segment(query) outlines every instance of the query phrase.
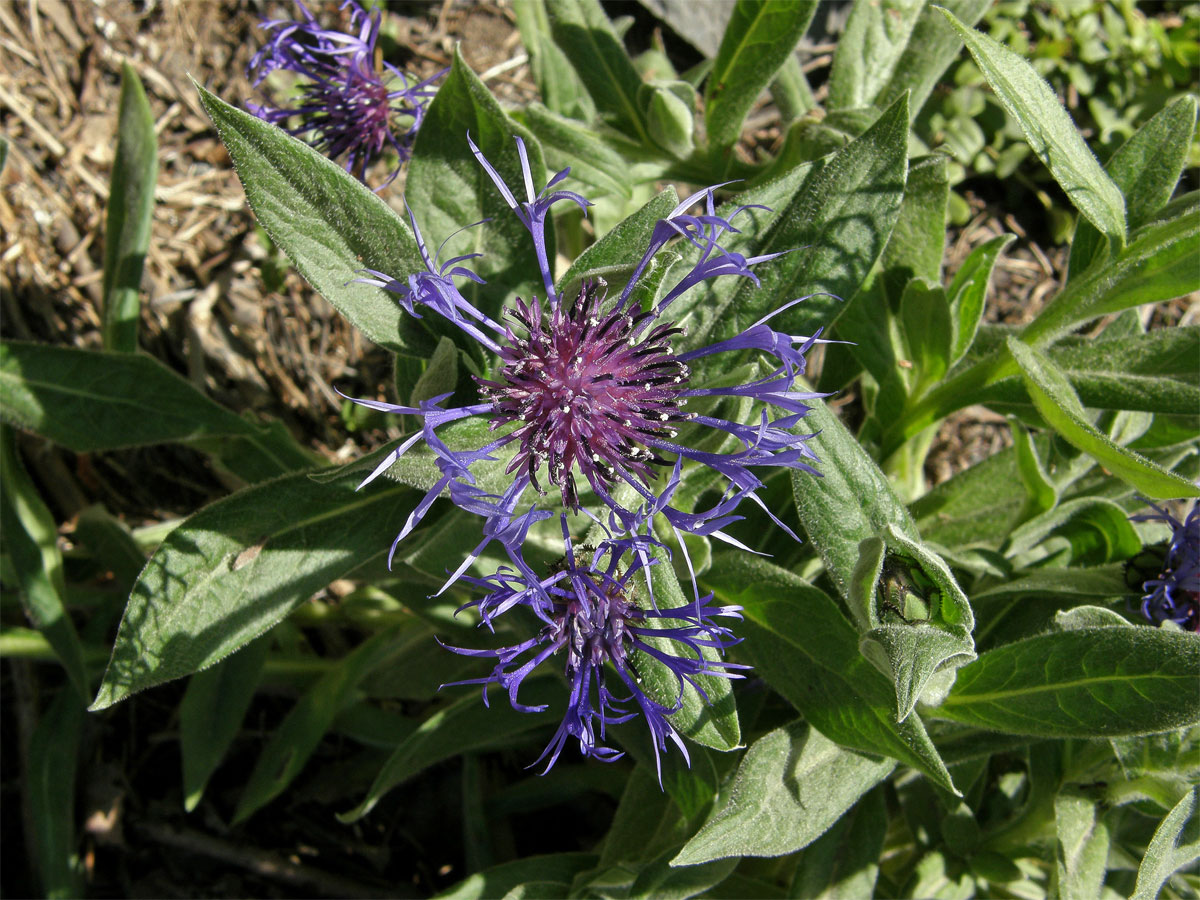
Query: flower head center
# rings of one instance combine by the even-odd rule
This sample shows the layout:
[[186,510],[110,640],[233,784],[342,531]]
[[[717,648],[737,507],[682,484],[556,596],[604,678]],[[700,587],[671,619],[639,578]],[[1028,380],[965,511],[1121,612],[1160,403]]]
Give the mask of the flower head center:
[[681,410],[690,372],[672,352],[671,339],[682,330],[669,323],[652,325],[654,314],[614,308],[603,312],[604,281],[585,282],[569,310],[555,303],[544,317],[539,301],[519,302],[508,314],[526,334],[521,336],[508,329],[509,346],[502,349],[501,381],[479,381],[493,406],[492,428],[514,421],[521,423],[514,433],[519,449],[508,471],[526,470],[536,488],[538,468],[546,464],[550,482],[560,488],[564,505],[579,509],[574,473],[581,472],[596,491],[606,493],[615,480],[635,477],[646,484],[657,475],[651,465],[666,463],[658,453],[676,433],[674,425],[688,416]]

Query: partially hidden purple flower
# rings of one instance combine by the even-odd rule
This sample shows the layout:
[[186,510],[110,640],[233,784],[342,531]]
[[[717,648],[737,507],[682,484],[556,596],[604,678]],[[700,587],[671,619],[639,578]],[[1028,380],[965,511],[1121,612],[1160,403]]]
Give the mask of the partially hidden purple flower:
[[1165,509],[1153,503],[1147,503],[1155,511],[1130,517],[1134,521],[1157,521],[1168,525],[1172,532],[1165,545],[1148,548],[1142,555],[1131,560],[1127,571],[1143,591],[1141,610],[1145,618],[1157,624],[1170,620],[1186,630],[1200,632],[1200,501],[1195,501],[1182,522]]
[[[759,283],[752,268],[782,254],[746,257],[719,244],[743,206],[727,217],[716,215],[712,187],[689,196],[654,226],[645,252],[630,261],[632,275],[616,297],[608,298],[603,280],[586,281],[571,297],[558,294],[546,248],[547,215],[553,204],[566,200],[586,210],[589,202],[579,194],[556,188],[570,170],[559,171],[539,193],[535,189],[524,142],[516,137],[526,197],[520,201],[468,136],[471,150],[511,210],[531,234],[545,295],[518,301],[504,312],[505,324],[493,320],[464,297],[454,279],[484,282],[465,262],[480,254],[466,254],[439,263],[440,250],[431,257],[412,210],[408,212],[426,269],[401,278],[372,270],[364,281],[394,293],[405,310],[419,318],[422,308],[439,313],[497,358],[491,378],[478,378],[479,403],[444,409],[445,394],[415,408],[370,400],[354,401],[377,410],[420,416],[424,427],[385,457],[363,484],[383,473],[420,439],[432,449],[442,476],[408,519],[395,543],[410,534],[436,496],[447,489],[454,503],[488,518],[491,533],[503,541],[511,521],[532,508],[579,511],[604,524],[597,512],[609,511],[607,526],[614,533],[653,533],[653,520],[660,515],[673,530],[711,536],[744,547],[720,529],[737,520],[736,507],[746,498],[767,509],[755,492],[763,485],[754,470],[764,466],[814,471],[808,435],[793,432],[809,409],[805,401],[825,395],[795,390],[794,379],[805,371],[805,352],[820,338],[790,335],[771,328],[770,319],[805,298],[791,301],[734,337],[686,352],[675,352],[674,342],[686,331],[670,317],[672,303],[697,285],[726,274]],[[766,374],[743,384],[696,386],[689,365],[704,356],[754,350],[772,362]],[[643,307],[631,299],[656,254],[675,238],[696,247],[695,262],[653,305]],[[717,501],[703,510],[675,502],[686,461],[706,466],[719,476]],[[485,446],[467,451],[450,449],[435,433],[446,422],[473,416],[485,417],[497,436]],[[503,459],[513,480],[503,495],[488,494],[476,487],[472,464]],[[754,403],[748,423],[724,418],[713,410],[718,400]],[[708,407],[701,413],[687,410],[689,401]],[[772,519],[792,535],[792,531],[768,510]],[[545,500],[548,488],[559,496]]]
[[[511,707],[522,712],[544,712],[546,705],[524,705],[518,697],[523,681],[545,664],[564,673],[569,686],[566,712],[553,738],[532,766],[546,760],[545,773],[555,764],[569,739],[577,740],[582,756],[609,762],[624,754],[604,744],[606,728],[642,716],[649,727],[661,782],[661,755],[673,741],[688,762],[687,748],[670,718],[682,708],[685,684],[694,688],[705,703],[710,701],[699,678],[707,676],[735,679],[746,666],[713,658],[741,640],[713,620],[717,617],[740,619],[740,606],[714,606],[711,594],[672,609],[645,608],[634,599],[642,579],[649,585],[649,568],[661,562],[649,551],[654,542],[644,537],[607,540],[592,551],[575,549],[567,533],[564,519],[565,558],[542,580],[504,567],[488,577],[466,579],[489,593],[460,607],[477,609],[481,625],[493,631],[496,618],[520,607],[532,613],[541,624],[536,636],[504,648],[478,650],[447,646],[450,651],[466,656],[497,659],[491,674],[451,684],[482,684],[484,704],[488,704],[488,685],[495,684],[506,690]],[[661,665],[674,677],[678,691],[672,705],[650,696],[642,687],[646,666]]]
[[[444,73],[413,83],[402,71],[384,61],[381,72],[376,65],[376,50],[381,16],[378,9],[369,15],[355,0],[343,0],[341,8],[350,10],[351,32],[323,28],[301,0],[296,0],[302,20],[266,20],[259,26],[269,33],[267,42],[252,59],[248,72],[257,87],[270,72],[281,69],[299,74],[298,97],[278,105],[247,104],[253,114],[298,136],[305,136],[313,147],[334,160],[345,156],[345,169],[365,183],[366,169],[389,145],[397,154],[401,163],[409,158],[413,141],[423,120],[427,103],[437,91],[431,84]],[[380,188],[391,182],[400,171],[399,163]],[[299,120],[295,127],[286,128],[292,118]]]

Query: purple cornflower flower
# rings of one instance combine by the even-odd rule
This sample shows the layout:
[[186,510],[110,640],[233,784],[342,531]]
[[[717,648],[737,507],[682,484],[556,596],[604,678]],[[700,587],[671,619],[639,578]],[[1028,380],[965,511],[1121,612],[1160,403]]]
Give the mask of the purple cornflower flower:
[[1200,632],[1200,501],[1194,502],[1184,521],[1180,522],[1165,509],[1147,501],[1154,511],[1131,517],[1132,521],[1159,521],[1172,527],[1172,535],[1163,547],[1148,548],[1145,559],[1141,555],[1130,561],[1127,572],[1138,581],[1143,592],[1141,609],[1144,616],[1156,624],[1171,620],[1185,630]]
[[[492,631],[494,619],[516,607],[526,607],[543,623],[535,637],[494,651],[446,647],[464,656],[497,658],[491,675],[442,685],[481,684],[484,703],[488,705],[488,685],[497,684],[507,691],[511,706],[521,712],[543,712],[547,707],[522,704],[517,696],[524,679],[550,657],[559,657],[569,688],[567,709],[555,735],[532,766],[548,758],[543,774],[555,764],[568,738],[578,739],[581,755],[610,763],[624,754],[603,744],[606,727],[631,720],[641,713],[650,729],[661,782],[660,751],[666,752],[668,739],[675,743],[690,764],[687,748],[669,718],[682,708],[685,683],[709,701],[698,677],[740,678],[744,665],[704,657],[704,649],[722,651],[739,642],[728,629],[711,621],[718,616],[740,619],[740,606],[713,606],[711,594],[674,609],[643,608],[633,599],[638,577],[649,583],[649,567],[661,563],[648,550],[654,542],[644,536],[604,541],[585,562],[577,557],[563,518],[565,558],[540,580],[504,567],[488,577],[465,579],[489,592],[459,609],[476,608],[482,624]],[[678,691],[674,704],[668,706],[644,692],[638,666],[662,664],[676,679]]]
[[[395,293],[406,312],[419,316],[419,305],[437,311],[499,359],[492,378],[477,378],[482,402],[451,409],[441,407],[445,394],[416,408],[368,400],[355,401],[376,410],[421,416],[424,427],[387,456],[362,484],[381,474],[420,439],[433,450],[442,476],[410,516],[395,543],[410,534],[436,496],[447,488],[454,503],[488,518],[491,534],[501,539],[512,532],[507,523],[527,504],[546,504],[525,494],[544,495],[542,477],[559,492],[563,506],[601,521],[581,497],[580,475],[598,502],[609,509],[609,524],[615,532],[651,531],[651,518],[661,514],[673,530],[712,536],[743,547],[720,529],[739,518],[734,509],[746,498],[766,508],[755,492],[762,486],[752,467],[783,467],[815,472],[808,463],[816,458],[806,443],[812,435],[791,432],[808,411],[806,400],[826,395],[793,390],[795,377],[805,372],[805,352],[820,339],[774,331],[768,320],[805,298],[791,301],[736,336],[689,352],[675,352],[672,342],[686,331],[668,317],[672,303],[693,287],[724,274],[758,281],[751,267],[782,254],[747,257],[719,246],[721,235],[738,230],[730,223],[746,206],[726,218],[716,215],[712,187],[690,195],[654,227],[647,247],[618,296],[609,301],[603,280],[585,282],[574,297],[561,296],[555,288],[546,247],[546,220],[552,204],[567,200],[586,210],[590,202],[575,192],[554,189],[570,171],[564,168],[536,194],[523,140],[516,138],[527,199],[519,200],[468,136],[471,149],[505,201],[532,236],[546,298],[519,301],[505,313],[510,324],[497,323],[463,297],[454,278],[484,281],[463,263],[480,254],[458,256],[439,264],[440,250],[431,257],[411,209],[408,214],[427,269],[400,279],[373,270],[365,281]],[[756,349],[775,361],[770,373],[747,383],[716,387],[693,386],[689,364],[703,356]],[[698,257],[685,274],[653,305],[643,309],[630,299],[655,255],[675,237],[694,245]],[[685,461],[699,462],[723,477],[723,493],[711,508],[695,511],[672,505]],[[479,450],[452,450],[434,433],[441,424],[471,416],[486,416],[498,437]],[[477,489],[469,467],[504,450],[513,482],[501,497]],[[711,405],[710,398],[759,401],[752,423],[744,423],[684,409],[691,400]],[[718,453],[709,437],[713,431],[734,437],[740,446]],[[767,509],[772,520],[793,533]],[[783,413],[771,419],[770,406]],[[517,546],[505,543],[511,557]]]
[[[404,72],[385,62],[381,74],[376,67],[376,48],[381,17],[378,10],[368,15],[355,0],[343,0],[341,8],[350,10],[351,34],[322,27],[301,0],[295,0],[305,19],[263,21],[260,27],[269,32],[269,40],[250,62],[248,74],[252,74],[257,87],[270,72],[281,68],[301,75],[300,95],[291,106],[247,105],[254,115],[282,128],[294,116],[301,122],[287,131],[295,136],[307,135],[313,147],[333,159],[346,156],[346,170],[365,182],[366,167],[389,145],[397,152],[401,163],[408,159],[413,141],[424,117],[426,104],[437,91],[430,84],[445,72],[411,85]],[[400,171],[399,163],[380,188],[392,181]],[[392,81],[399,80],[399,88],[388,89]]]

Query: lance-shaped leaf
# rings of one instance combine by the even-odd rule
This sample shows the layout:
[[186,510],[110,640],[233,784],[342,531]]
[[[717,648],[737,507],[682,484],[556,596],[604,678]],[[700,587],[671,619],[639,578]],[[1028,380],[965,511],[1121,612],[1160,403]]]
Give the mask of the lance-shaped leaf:
[[996,731],[1052,737],[1101,737],[1154,733],[1186,726],[1200,720],[1200,696],[1195,689],[1196,672],[1200,666],[1200,636],[1166,629],[1104,627],[1075,629],[1031,637],[981,654],[977,660],[960,669],[954,687],[936,712],[938,716]]
[[[1200,326],[1174,326],[1137,334],[1098,338],[1063,338],[1045,353],[1068,379],[1085,407],[1184,414],[1200,409],[1200,389],[1196,377],[1196,361],[1200,356]],[[989,403],[1028,403],[1029,399],[1020,377],[1003,379],[981,391],[977,399]]]
[[1024,341],[1040,347],[1094,318],[1145,304],[1169,300],[1200,289],[1200,273],[1194,263],[1200,251],[1200,210],[1191,208],[1181,214],[1148,224],[1133,235],[1130,245],[1105,265],[1089,268],[1083,275],[1074,279],[1046,305],[1038,316],[1021,334]]
[[993,238],[975,248],[960,267],[946,292],[950,303],[953,340],[949,363],[952,367],[965,355],[973,343],[983,314],[987,291],[994,266],[1001,252],[1015,239],[1015,235],[1005,234]]
[[[232,158],[254,214],[275,245],[284,251],[309,283],[372,341],[398,352],[419,350],[422,333],[410,326],[404,328],[404,312],[389,295],[375,287],[355,282],[367,268],[400,277],[425,268],[410,228],[381,199],[335,163],[282,130],[228,104],[196,84],[202,102]],[[457,227],[476,220],[463,220]]]
[[800,0],[790,3],[775,3],[770,0],[741,0],[735,5],[707,80],[705,92],[705,123],[710,144],[722,157],[739,138],[743,121],[757,98],[791,54],[796,44],[807,29],[817,6],[816,0]]
[[257,689],[271,640],[269,636],[264,636],[210,668],[192,676],[179,708],[180,738],[185,808],[189,813],[198,805],[209,777],[219,764],[241,727],[244,716]]
[[859,561],[861,542],[876,538],[888,525],[895,525],[897,532],[915,540],[920,539],[908,510],[895,494],[887,478],[854,437],[824,403],[816,401],[803,426],[817,433],[810,445],[821,460],[821,478],[792,477],[793,492],[800,520],[813,544],[821,554],[831,578],[843,596],[847,596],[852,578]]
[[[927,5],[920,14],[902,55],[895,65],[889,82],[873,101],[877,107],[884,108],[906,92],[910,92],[910,107],[913,117],[919,113],[943,73],[960,55],[963,43],[954,29],[936,7]],[[940,4],[968,26],[973,26],[981,17],[990,4],[989,0],[945,0]]]
[[702,582],[723,601],[744,606],[744,647],[762,676],[820,732],[841,745],[872,754],[884,754],[922,771],[942,787],[954,791],[952,781],[917,715],[910,715],[902,724],[895,721],[895,687],[858,652],[858,634],[833,600],[792,573],[764,561],[728,554],[718,557]]
[[1057,839],[1055,856],[1054,895],[1066,898],[1092,898],[1099,899],[1104,878],[1110,841],[1109,831],[1094,800],[1070,789],[1066,789],[1054,798],[1055,827]]
[[648,143],[646,125],[637,97],[642,80],[602,8],[597,0],[549,0],[547,7],[550,14],[552,32],[556,43],[568,59],[591,96],[598,111],[615,126],[644,143]]
[[[479,251],[483,257],[469,261],[472,269],[488,282],[483,285],[460,280],[463,295],[488,315],[497,315],[504,301],[513,295],[545,294],[538,272],[532,236],[509,208],[467,143],[468,135],[517,196],[524,200],[525,186],[514,136],[519,134],[525,142],[535,190],[545,184],[546,176],[541,147],[531,134],[514,123],[456,50],[451,69],[429,106],[413,147],[406,183],[406,196],[430,251],[465,226],[491,219],[477,228],[467,230],[446,246],[446,256]],[[545,233],[547,257],[552,263],[555,257],[554,229],[548,217]],[[414,267],[381,270],[394,277],[405,280],[410,272],[425,269],[420,262]],[[457,329],[447,325],[446,333],[460,341]]]
[[217,456],[230,469],[250,482],[318,465],[320,458],[299,446],[280,423],[262,427],[220,406],[158,360],[146,355],[108,352],[14,341],[0,343],[0,418],[76,452],[93,452],[176,441],[195,444]]
[[117,139],[107,207],[103,288],[103,342],[106,349],[125,352],[136,351],[140,308],[139,292],[145,256],[149,245],[157,171],[157,142],[153,116],[139,77],[131,65],[126,61],[122,67]]
[[778,217],[755,253],[787,252],[782,256],[756,268],[761,287],[742,279],[729,297],[720,301],[713,336],[719,339],[731,337],[792,298],[817,294],[773,320],[773,328],[792,333],[808,333],[829,323],[842,300],[853,296],[886,246],[900,210],[907,170],[908,106],[904,96],[879,116],[869,129],[814,170]]
[[751,745],[738,768],[725,806],[715,813],[671,861],[675,866],[690,866],[720,858],[747,856],[764,857],[783,856],[806,846],[819,837],[868,791],[892,772],[895,762],[864,755],[838,746],[801,721],[774,730]]
[[354,699],[354,691],[366,675],[396,652],[396,635],[405,623],[396,623],[374,634],[344,658],[339,661],[303,694],[274,732],[259,757],[241,796],[233,819],[235,823],[243,821],[282,792],[300,772],[339,712]]
[[1139,867],[1133,900],[1155,900],[1162,886],[1173,873],[1193,863],[1200,858],[1200,817],[1196,814],[1200,805],[1200,788],[1192,787],[1160,823],[1153,836]]
[[266,631],[315,592],[358,567],[382,558],[416,500],[411,489],[385,481],[356,493],[358,476],[352,473],[330,481],[316,481],[301,473],[249,488],[203,508],[171,532],[155,552],[136,583],[125,610],[108,668],[92,709],[103,709],[139,690],[207,668]]
[[[545,714],[523,713],[512,709],[502,691],[492,691],[490,707],[482,703],[478,692],[473,690],[434,712],[418,729],[396,748],[376,777],[362,802],[352,810],[338,817],[344,822],[354,822],[369,813],[385,793],[439,761],[470,751],[502,744],[516,736],[555,724],[551,711]],[[559,679],[536,677],[524,682],[520,695],[521,702],[532,706],[549,704],[552,712],[565,700],[566,690]]]
[[1186,479],[1167,471],[1144,457],[1117,444],[1097,430],[1087,417],[1078,397],[1066,377],[1045,355],[1015,338],[1008,337],[1007,346],[1020,367],[1024,381],[1038,411],[1051,426],[1071,444],[1094,458],[1114,474],[1151,498],[1159,499],[1200,496],[1200,489]]
[[607,282],[609,292],[618,293],[625,286],[649,244],[654,227],[658,221],[665,218],[678,203],[678,196],[673,187],[669,187],[660,193],[581,253],[559,280],[557,288],[565,296],[575,296],[583,279],[602,278]]
[[[1157,113],[1134,133],[1113,155],[1104,168],[1125,197],[1129,230],[1133,231],[1145,224],[1169,201],[1182,173],[1196,119],[1196,101],[1194,97],[1183,97]],[[1069,278],[1086,269],[1100,253],[1102,246],[1101,234],[1091,223],[1081,218],[1072,239],[1069,266]]]
[[843,35],[839,39],[830,76],[829,104],[832,109],[859,108],[871,105],[890,79],[908,44],[910,37],[925,4],[925,0],[882,0],[878,2],[854,3]]
[[961,37],[1006,110],[1018,121],[1031,148],[1045,164],[1077,209],[1117,246],[1123,246],[1126,234],[1125,203],[1120,191],[1102,168],[1084,141],[1051,87],[1039,76],[1030,63],[995,40],[961,23],[953,14],[943,10],[945,16]]
[[4,550],[10,559],[28,618],[55,651],[79,700],[86,700],[91,688],[82,646],[74,625],[64,605],[65,585],[62,556],[58,544],[58,533],[55,521],[18,457],[12,429],[0,426],[0,517]]
[[949,197],[948,158],[940,154],[910,160],[904,196],[898,218],[882,257],[882,278],[893,310],[907,284],[914,278],[922,278],[940,284],[942,263],[946,238],[946,214]]

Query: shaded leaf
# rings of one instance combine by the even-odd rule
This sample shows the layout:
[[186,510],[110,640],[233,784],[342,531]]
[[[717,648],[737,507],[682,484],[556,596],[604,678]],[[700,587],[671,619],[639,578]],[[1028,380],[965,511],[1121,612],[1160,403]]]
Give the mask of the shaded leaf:
[[483,872],[474,873],[454,887],[437,895],[438,900],[482,900],[501,897],[523,884],[551,882],[558,883],[569,883],[576,874],[589,868],[595,864],[597,856],[591,853],[561,853],[542,856],[532,856],[493,867]]
[[278,422],[272,427],[259,426],[220,406],[158,360],[146,355],[83,350],[71,347],[0,341],[0,416],[6,422],[31,431],[78,453],[177,441],[191,443],[213,438],[235,438],[212,448],[219,458],[247,480],[258,480],[316,465],[320,459],[299,446]]
[[[489,691],[490,699],[498,702],[494,708],[484,705],[474,689],[468,694],[437,710],[410,736],[396,748],[376,777],[362,802],[352,810],[338,816],[344,822],[353,822],[368,814],[385,793],[439,761],[470,751],[502,744],[514,737],[557,722],[557,713],[543,714],[521,713],[511,708],[503,691]],[[561,703],[568,693],[559,680],[550,678],[533,678],[524,683],[520,696],[521,703],[532,706]]]
[[76,699],[86,701],[92,689],[79,636],[64,604],[66,589],[56,523],[18,457],[13,433],[9,427],[0,426],[0,525],[2,529],[4,550],[10,558],[28,618],[53,649],[76,693]]
[[83,873],[77,853],[76,834],[75,793],[80,742],[87,717],[83,704],[73,690],[59,690],[42,714],[30,736],[27,755],[28,765],[25,782],[28,795],[32,832],[29,837],[42,888],[48,898],[73,898],[83,896]]
[[270,639],[264,636],[212,667],[192,676],[179,708],[180,748],[182,762],[185,809],[190,812],[198,805],[208,780],[219,764],[239,731],[245,714],[256,691],[270,645]]
[[876,788],[868,793],[801,854],[789,896],[825,900],[843,897],[876,897],[876,883],[888,820],[883,788]]
[[280,794],[301,771],[340,711],[353,699],[353,693],[363,678],[395,652],[395,639],[401,623],[378,631],[344,658],[335,662],[331,668],[303,694],[272,734],[262,751],[240,797],[233,819],[234,823],[243,821]]

